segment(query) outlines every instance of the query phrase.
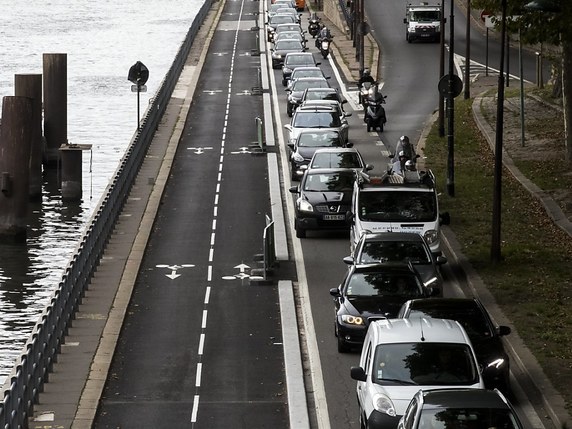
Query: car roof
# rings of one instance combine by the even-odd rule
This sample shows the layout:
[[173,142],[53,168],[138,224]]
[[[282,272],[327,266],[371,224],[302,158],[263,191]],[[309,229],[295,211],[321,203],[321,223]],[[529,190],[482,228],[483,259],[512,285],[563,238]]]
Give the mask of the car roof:
[[341,148],[321,148],[316,151],[315,154],[322,153],[346,153],[350,152],[359,154],[358,150],[354,148],[345,148],[339,147]]
[[337,110],[335,107],[331,106],[320,106],[304,105],[300,105],[296,110],[296,112],[303,112],[301,111],[308,112],[306,111],[315,112],[334,112],[334,114]]
[[377,233],[367,232],[362,235],[364,236],[363,240],[371,242],[374,241],[410,241],[421,242],[425,240],[419,233],[413,232],[379,232]]
[[486,408],[511,409],[506,398],[499,392],[494,390],[480,389],[463,389],[455,388],[451,389],[440,389],[433,389],[423,390],[423,398],[424,406],[435,406],[440,408],[444,407],[459,408]]
[[323,168],[321,169],[312,169],[308,170],[305,174],[310,175],[314,175],[331,174],[340,173],[346,175],[348,175],[353,174],[351,170],[343,168]]
[[448,319],[441,319],[420,317],[411,319],[385,319],[373,321],[370,325],[368,330],[374,338],[374,344],[430,342],[447,343],[461,343],[471,345],[469,338],[461,324],[456,321]]
[[409,305],[410,309],[429,308],[437,309],[442,308],[454,308],[457,312],[463,309],[467,309],[471,308],[480,307],[479,303],[477,298],[452,298],[438,297],[440,298],[424,299],[416,299],[410,300]]

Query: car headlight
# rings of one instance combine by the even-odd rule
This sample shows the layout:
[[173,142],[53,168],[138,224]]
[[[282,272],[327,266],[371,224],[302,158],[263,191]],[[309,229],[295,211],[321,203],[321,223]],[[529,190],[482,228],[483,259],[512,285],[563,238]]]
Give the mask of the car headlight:
[[291,69],[287,67],[283,67],[283,73],[286,74],[290,74],[292,73],[292,69]]
[[302,162],[304,161],[304,157],[299,154],[297,152],[292,155],[292,160],[296,162]]
[[436,230],[429,230],[425,232],[424,237],[428,243],[430,245],[438,241],[438,234]]
[[426,282],[424,284],[425,287],[432,287],[437,286],[438,280],[438,278],[437,277],[433,277]]
[[372,400],[374,409],[379,412],[381,412],[390,416],[395,417],[396,413],[395,408],[393,403],[389,397],[381,393],[373,394]]
[[341,318],[344,323],[351,325],[362,326],[364,325],[364,321],[362,317],[358,316],[348,315],[342,315]]
[[313,207],[308,201],[301,198],[299,198],[297,202],[298,202],[298,207],[300,211],[305,212],[313,212]]

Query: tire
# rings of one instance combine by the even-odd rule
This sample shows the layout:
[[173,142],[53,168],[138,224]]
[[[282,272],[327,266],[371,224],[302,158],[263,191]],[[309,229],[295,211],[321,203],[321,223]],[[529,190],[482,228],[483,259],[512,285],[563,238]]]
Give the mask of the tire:
[[287,80],[286,79],[282,79],[282,86],[286,86],[287,84]]
[[337,338],[337,348],[339,353],[348,353],[350,350],[350,348],[344,340],[338,335]]
[[379,126],[379,131],[382,132],[384,131],[384,124],[382,121],[381,124]]
[[322,56],[325,60],[328,56],[329,52],[327,51],[321,51]]
[[294,116],[293,115],[293,107],[289,102],[287,105],[287,115],[290,117]]
[[295,225],[296,237],[302,239],[302,238],[306,238],[306,230],[300,227],[297,221],[295,221]]

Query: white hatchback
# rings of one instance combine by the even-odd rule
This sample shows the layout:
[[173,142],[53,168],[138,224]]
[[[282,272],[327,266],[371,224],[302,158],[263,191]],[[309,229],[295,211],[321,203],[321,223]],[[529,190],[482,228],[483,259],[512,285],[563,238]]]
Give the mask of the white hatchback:
[[357,394],[359,406],[361,427],[391,429],[395,428],[414,395],[421,389],[430,389],[452,387],[475,388],[485,388],[472,345],[463,327],[456,321],[445,319],[420,318],[416,319],[390,319],[371,321],[365,338],[360,360],[360,367],[351,367],[351,377],[357,381]]

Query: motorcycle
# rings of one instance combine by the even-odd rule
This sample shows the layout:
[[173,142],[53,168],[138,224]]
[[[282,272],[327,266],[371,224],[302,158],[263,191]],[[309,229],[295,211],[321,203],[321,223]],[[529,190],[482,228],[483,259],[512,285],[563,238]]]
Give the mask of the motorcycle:
[[321,28],[320,25],[320,19],[318,18],[313,18],[309,20],[308,28],[308,32],[314,39],[319,33]]
[[328,56],[330,51],[331,38],[325,38],[320,40],[319,48],[322,56],[325,60]]
[[382,95],[377,85],[371,85],[367,95],[364,99],[364,110],[365,108],[364,121],[367,126],[367,131],[379,129],[380,132],[383,132],[386,121],[386,114],[383,106],[386,102],[385,100],[387,96]]

